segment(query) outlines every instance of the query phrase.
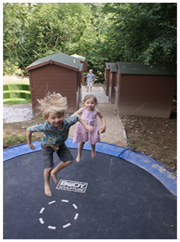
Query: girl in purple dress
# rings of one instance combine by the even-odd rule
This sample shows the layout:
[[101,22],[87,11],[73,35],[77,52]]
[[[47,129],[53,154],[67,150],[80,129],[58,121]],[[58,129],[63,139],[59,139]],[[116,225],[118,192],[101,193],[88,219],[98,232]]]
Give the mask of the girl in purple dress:
[[95,148],[95,144],[100,141],[100,136],[97,123],[97,115],[99,116],[102,122],[102,126],[100,130],[101,133],[104,133],[106,129],[105,119],[104,117],[99,110],[95,108],[98,103],[98,102],[95,96],[90,94],[91,95],[86,95],[83,101],[84,107],[80,108],[75,114],[81,115],[81,117],[85,122],[87,124],[94,127],[94,131],[92,132],[87,132],[81,124],[82,123],[78,122],[74,136],[73,141],[73,143],[79,143],[78,146],[78,152],[76,160],[78,163],[81,159],[81,153],[85,142],[89,141],[90,144],[92,148],[92,157],[93,159],[96,155]]

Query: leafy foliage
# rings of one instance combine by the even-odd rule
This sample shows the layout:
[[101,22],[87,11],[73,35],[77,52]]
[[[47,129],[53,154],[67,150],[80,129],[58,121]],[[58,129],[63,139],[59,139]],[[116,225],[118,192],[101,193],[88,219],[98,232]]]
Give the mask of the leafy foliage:
[[85,57],[88,64],[88,69],[92,68],[99,81],[104,81],[104,66],[105,62],[127,61],[132,62],[144,62],[145,64],[158,63],[167,63],[176,64],[177,28],[177,3],[35,3],[3,3],[3,42],[4,74],[13,74],[19,67],[25,75],[24,68],[39,58],[60,52],[67,54],[77,54]]
[[132,4],[124,3],[116,3],[114,4],[106,4],[104,8],[104,12],[113,14],[111,18],[113,22],[110,27],[112,33],[115,40],[114,45],[114,52],[119,53],[119,59],[126,61],[135,62],[144,62],[145,64],[156,63],[167,63],[176,64],[176,54],[177,38],[176,34],[177,30],[177,5],[174,3],[130,3]]

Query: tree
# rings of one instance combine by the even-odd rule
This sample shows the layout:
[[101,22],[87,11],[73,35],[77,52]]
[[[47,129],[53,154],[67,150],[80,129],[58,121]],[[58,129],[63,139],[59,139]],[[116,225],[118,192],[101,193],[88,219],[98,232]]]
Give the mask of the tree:
[[[13,4],[4,4],[4,29],[6,29],[4,32],[4,60],[10,59],[10,52],[13,59],[16,55],[16,60],[18,60],[18,65],[22,70],[34,61],[42,57],[59,52],[63,52],[67,51],[66,46],[70,45],[69,43],[73,44],[79,41],[86,27],[86,19],[84,16],[86,9],[85,4],[73,3],[75,4],[67,3],[41,3],[30,5],[32,4]],[[11,28],[14,32],[10,36],[9,32]],[[11,37],[12,41],[8,41]]]
[[[29,12],[27,7],[25,4],[17,3],[4,3],[3,6],[3,58],[4,70],[9,69],[10,67],[10,71],[11,73],[14,69],[13,65],[14,66],[19,65],[17,64],[22,61],[18,58],[17,49],[20,43],[20,38],[23,34],[23,29]],[[29,8],[31,8],[30,5]]]
[[[110,33],[110,38],[107,40],[114,44],[114,51],[117,57],[119,51],[119,59],[123,61],[129,61],[134,62],[138,61],[143,62],[146,64],[155,63],[170,63],[174,64],[176,63],[177,27],[177,3],[116,3],[114,4],[106,4],[104,8],[104,13],[111,13],[112,17],[111,18],[113,22],[109,29]],[[114,40],[113,42],[112,37]]]
[[176,64],[177,34],[177,3],[33,3],[3,3],[3,25],[4,29],[3,45],[4,73],[9,73],[13,74],[15,68],[19,68],[24,72],[25,67],[38,59],[55,53],[62,52],[69,55],[76,54],[86,57],[88,64],[88,68],[92,68],[99,81],[104,81],[104,66],[105,62],[127,61],[130,62],[144,62],[145,64],[158,63],[167,63]]

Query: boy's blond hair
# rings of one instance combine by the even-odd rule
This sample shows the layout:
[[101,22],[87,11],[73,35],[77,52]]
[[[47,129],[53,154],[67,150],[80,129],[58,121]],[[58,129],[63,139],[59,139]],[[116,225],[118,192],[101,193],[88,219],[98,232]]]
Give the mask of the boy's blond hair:
[[65,112],[67,109],[68,108],[67,103],[67,98],[62,96],[60,93],[57,93],[53,92],[52,94],[48,93],[46,97],[44,99],[38,100],[38,99],[36,100],[40,103],[39,104],[38,108],[41,110],[42,114],[42,115],[45,120],[48,119],[49,115],[50,112],[63,114],[64,117]]

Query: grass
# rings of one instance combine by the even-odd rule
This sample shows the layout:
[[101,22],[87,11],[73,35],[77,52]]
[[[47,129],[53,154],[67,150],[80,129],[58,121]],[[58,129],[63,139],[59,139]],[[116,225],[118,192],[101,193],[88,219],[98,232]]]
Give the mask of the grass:
[[134,150],[135,150],[142,145],[140,145],[140,144],[136,146],[137,145],[130,144],[130,148]]
[[26,99],[28,100],[17,100],[19,101],[12,100],[8,100],[3,102],[3,104],[11,105],[16,104],[22,104],[31,103],[31,99]]
[[30,87],[28,83],[6,83],[4,84],[3,85],[3,104],[6,104],[10,105],[15,104],[22,104],[31,102],[31,96]]
[[26,137],[22,135],[16,136],[12,136],[10,135],[9,137],[3,138],[3,145],[7,145],[10,146],[14,144],[15,143],[20,143],[18,144],[22,143],[26,143],[27,141]]
[[[27,143],[27,139],[26,136],[22,135],[12,136],[11,134],[10,136],[3,138],[3,147],[10,147],[18,144]],[[32,143],[33,141],[37,141],[41,140],[41,137],[40,136],[36,137],[32,137]]]
[[126,127],[129,127],[130,125],[130,123],[128,123],[127,122]]

